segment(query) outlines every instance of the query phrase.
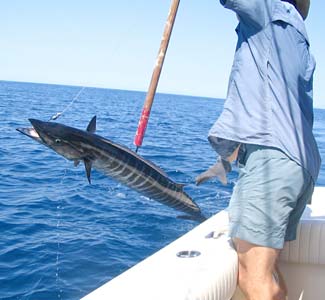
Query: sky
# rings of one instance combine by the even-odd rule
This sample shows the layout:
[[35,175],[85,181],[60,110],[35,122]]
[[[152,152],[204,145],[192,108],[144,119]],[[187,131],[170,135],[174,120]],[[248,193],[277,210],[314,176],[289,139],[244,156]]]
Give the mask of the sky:
[[[167,0],[135,0],[131,1],[121,0],[116,1],[106,0],[59,0],[53,1],[33,0],[2,1],[0,15],[0,80],[48,83],[121,89],[147,91],[150,81],[171,1]],[[183,0],[180,5],[158,87],[158,92],[219,98],[225,98],[236,41],[235,29],[237,22],[235,15],[221,6],[218,0]],[[325,21],[324,15],[325,1],[313,0],[306,24],[311,44],[311,50],[317,61],[314,83],[314,107],[325,108],[325,41],[324,37]]]

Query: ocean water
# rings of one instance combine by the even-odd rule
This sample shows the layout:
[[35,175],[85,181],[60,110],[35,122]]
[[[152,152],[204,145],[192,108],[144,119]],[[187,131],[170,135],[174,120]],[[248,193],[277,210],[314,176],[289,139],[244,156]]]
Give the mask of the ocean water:
[[[92,185],[88,184],[83,166],[74,167],[72,162],[67,161],[49,149],[18,133],[15,128],[29,126],[28,118],[48,120],[56,113],[67,109],[57,121],[78,128],[85,128],[93,115],[97,115],[97,133],[134,150],[133,140],[146,93],[105,89],[85,88],[77,99],[69,106],[81,89],[77,87],[0,81],[0,226],[1,230],[0,247],[0,299],[70,299],[79,299],[196,226],[196,222],[177,218],[181,213],[148,199],[95,171],[92,172]],[[210,216],[227,206],[236,177],[236,169],[230,175],[230,185],[224,186],[215,181],[196,188],[193,179],[215,161],[215,156],[206,139],[207,132],[222,109],[223,100],[163,94],[157,94],[143,145],[139,151],[141,155],[159,165],[173,180],[187,184],[185,189],[199,205],[205,215]],[[315,134],[324,161],[325,155],[325,110],[315,109]],[[325,187],[325,169],[323,165],[317,184]]]

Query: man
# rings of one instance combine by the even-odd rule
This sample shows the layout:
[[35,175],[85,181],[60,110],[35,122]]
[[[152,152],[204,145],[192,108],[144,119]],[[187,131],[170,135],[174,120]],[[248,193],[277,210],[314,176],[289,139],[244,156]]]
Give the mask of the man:
[[224,139],[240,143],[246,149],[240,160],[239,178],[236,185],[229,205],[230,235],[234,241],[239,256],[239,285],[249,300],[258,300],[285,299],[285,283],[279,284],[275,277],[280,277],[276,265],[279,254],[285,242],[296,239],[297,225],[307,202],[310,201],[320,166],[320,155],[312,132],[313,120],[312,86],[315,62],[309,51],[309,42],[304,23],[309,9],[309,0],[219,0],[223,6],[234,11],[239,19],[239,24],[236,29],[238,40],[234,61],[229,81],[228,92],[223,111],[209,133],[209,140],[213,145],[213,140]]

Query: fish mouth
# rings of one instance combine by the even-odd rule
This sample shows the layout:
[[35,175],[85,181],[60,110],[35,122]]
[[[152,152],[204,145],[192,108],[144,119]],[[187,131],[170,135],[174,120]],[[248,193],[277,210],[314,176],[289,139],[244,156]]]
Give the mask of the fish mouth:
[[34,129],[36,132],[40,132],[42,131],[42,127],[44,127],[41,125],[45,123],[41,121],[36,119],[29,119],[29,121],[32,125]]
[[41,142],[41,138],[40,137],[36,130],[32,127],[33,128],[17,128],[16,130],[25,135],[33,139],[39,141],[37,142]]
[[38,132],[38,129],[40,129],[40,123],[42,122],[34,119],[29,119],[33,127],[29,128],[17,128],[16,130],[21,133],[41,143],[42,143],[42,140]]

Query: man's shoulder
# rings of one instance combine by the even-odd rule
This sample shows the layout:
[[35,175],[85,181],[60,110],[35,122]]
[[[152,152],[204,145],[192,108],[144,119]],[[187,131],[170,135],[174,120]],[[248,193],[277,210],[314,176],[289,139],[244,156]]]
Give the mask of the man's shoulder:
[[287,2],[279,1],[274,1],[274,4],[272,10],[270,21],[273,22],[281,21],[286,23],[292,26],[303,35],[307,42],[309,43],[308,35],[306,29],[304,21],[300,14],[295,7],[291,4]]

